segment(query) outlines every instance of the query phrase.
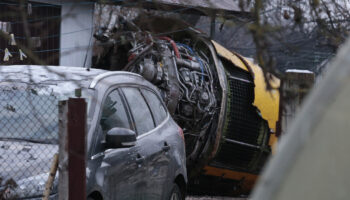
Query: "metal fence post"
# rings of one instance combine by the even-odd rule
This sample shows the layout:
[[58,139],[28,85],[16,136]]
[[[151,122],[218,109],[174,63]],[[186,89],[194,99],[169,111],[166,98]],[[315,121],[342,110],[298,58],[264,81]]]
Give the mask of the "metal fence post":
[[86,168],[85,164],[86,140],[86,103],[84,99],[78,98],[71,98],[67,101],[61,101],[59,104],[59,158],[59,200],[86,200]]
[[277,130],[278,135],[286,133],[287,130],[294,119],[296,114],[299,110],[302,103],[305,97],[309,92],[313,86],[315,81],[315,75],[313,72],[304,70],[287,70],[285,73],[285,79],[281,81],[280,94],[280,110],[278,126],[278,132]]
[[60,101],[59,104],[59,184],[58,186],[59,200],[68,200],[68,169],[67,171],[68,163],[68,151],[67,130],[67,116],[68,110],[67,101]]

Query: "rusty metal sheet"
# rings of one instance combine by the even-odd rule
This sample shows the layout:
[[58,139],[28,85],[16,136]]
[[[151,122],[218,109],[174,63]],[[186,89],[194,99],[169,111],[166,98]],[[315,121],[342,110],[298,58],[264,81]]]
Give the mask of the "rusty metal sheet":
[[86,163],[85,161],[86,143],[85,135],[86,131],[86,103],[84,99],[76,98],[70,98],[68,101],[68,120],[67,124],[68,128],[68,154],[69,192],[69,199],[73,200],[81,200],[86,199]]

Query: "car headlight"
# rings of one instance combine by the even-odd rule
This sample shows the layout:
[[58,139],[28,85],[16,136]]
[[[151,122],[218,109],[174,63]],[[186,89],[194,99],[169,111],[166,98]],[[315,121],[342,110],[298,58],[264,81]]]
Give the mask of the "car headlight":
[[[48,180],[49,174],[50,173],[44,173],[42,174],[41,174],[23,179],[20,180],[16,182],[17,186],[17,187],[12,188],[6,195],[7,198],[21,198],[36,197],[41,197],[45,189],[46,181]],[[56,176],[51,189],[51,193],[57,193],[58,184],[58,180],[57,176]]]

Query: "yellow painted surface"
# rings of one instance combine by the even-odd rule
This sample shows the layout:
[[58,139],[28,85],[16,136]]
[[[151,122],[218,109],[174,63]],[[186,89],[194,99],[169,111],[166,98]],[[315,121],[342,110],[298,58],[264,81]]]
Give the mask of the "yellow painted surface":
[[234,171],[226,169],[218,168],[210,166],[206,166],[205,168],[204,166],[205,175],[221,177],[226,179],[237,180],[244,180],[243,187],[244,190],[249,191],[252,189],[258,177],[258,176],[253,174],[242,172]]
[[[257,65],[251,62],[250,60],[246,59],[242,56],[251,68],[254,75],[255,93],[255,99],[253,104],[259,109],[263,118],[268,121],[269,127],[276,133],[276,122],[278,121],[279,109],[279,93],[278,89],[280,85],[280,80],[274,77],[270,81],[270,85],[275,89],[269,90],[266,89],[266,84],[263,72],[261,68]],[[219,44],[214,41],[212,41],[219,55],[229,60],[236,66],[246,71],[249,71],[247,66],[234,54]],[[274,153],[274,144],[277,140],[275,134],[270,135],[270,144],[272,147]]]
[[[240,68],[248,72],[253,73],[254,82],[255,86],[255,95],[254,104],[260,111],[263,118],[268,121],[269,126],[273,132],[276,132],[276,122],[278,121],[279,109],[279,102],[280,98],[278,89],[280,85],[280,80],[276,78],[272,78],[270,85],[275,89],[267,90],[264,75],[262,69],[257,65],[246,59],[242,56],[243,58],[249,66],[242,62],[240,58],[233,53],[214,41],[212,41],[219,55],[232,62],[235,66]],[[206,166],[204,169],[206,175],[212,176],[216,176],[234,180],[245,180],[243,183],[243,190],[250,191],[253,187],[258,177],[257,175],[243,172],[233,171],[231,170],[218,168],[210,166]],[[269,143],[272,149],[272,153],[276,152],[275,151],[275,145],[278,139],[275,134],[271,134]]]
[[278,139],[275,134],[271,134],[270,136],[269,145],[271,146],[272,154],[275,154],[277,146]]
[[238,67],[246,71],[248,71],[248,69],[242,61],[235,55],[230,51],[216,42],[212,40],[212,44],[213,43],[216,50],[220,55],[233,63]]

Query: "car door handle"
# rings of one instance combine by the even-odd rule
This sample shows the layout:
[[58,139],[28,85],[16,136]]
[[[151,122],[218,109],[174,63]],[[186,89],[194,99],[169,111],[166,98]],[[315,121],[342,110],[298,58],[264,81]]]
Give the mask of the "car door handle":
[[137,154],[137,156],[135,160],[137,164],[140,164],[144,162],[145,158],[146,157],[144,157],[139,154]]
[[162,149],[164,152],[168,152],[170,149],[170,147],[167,142],[164,142],[164,147],[163,145]]

